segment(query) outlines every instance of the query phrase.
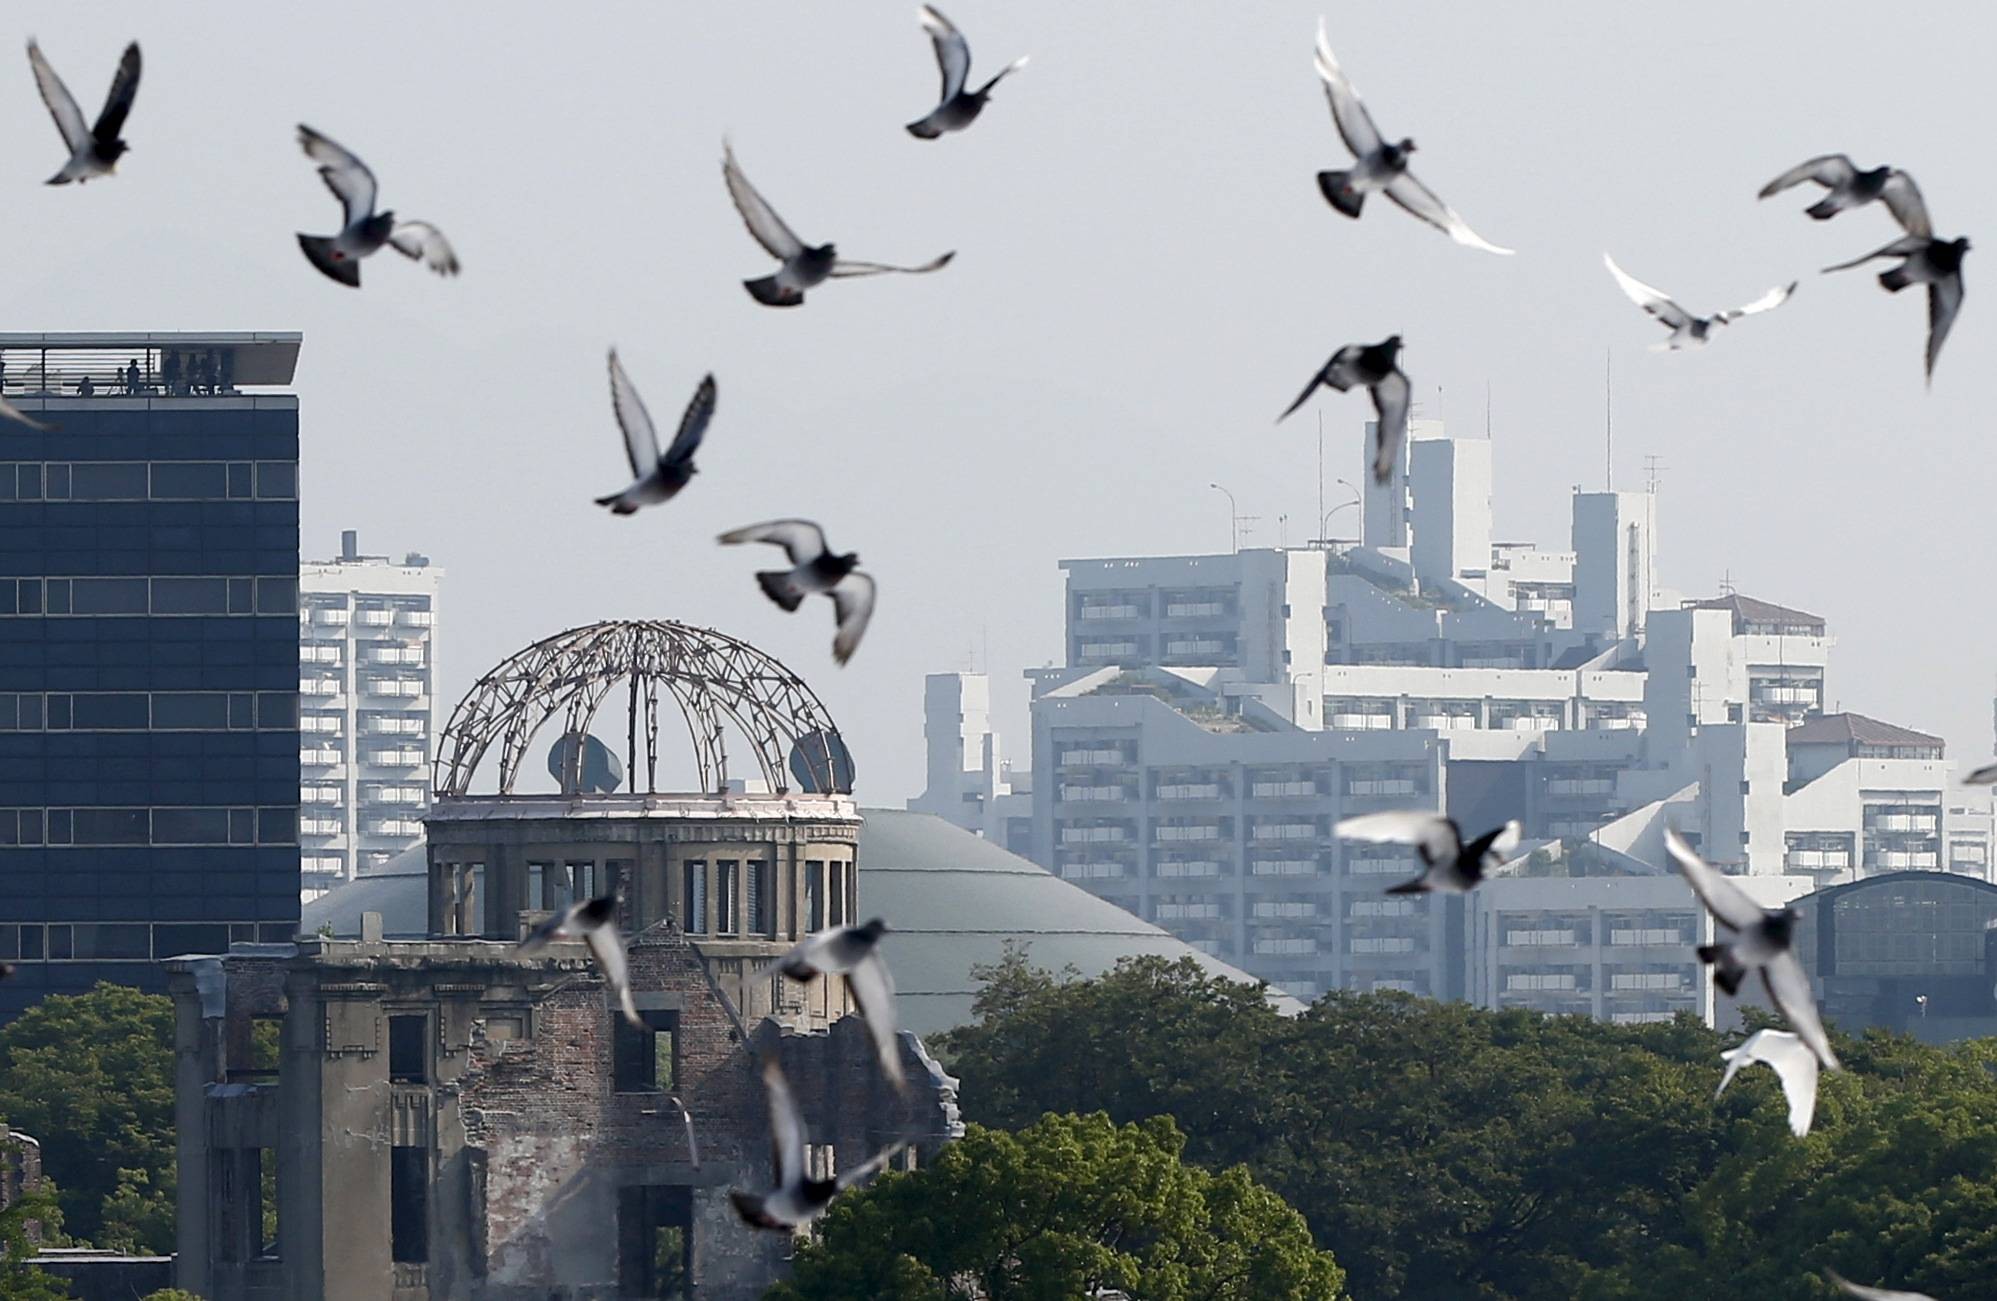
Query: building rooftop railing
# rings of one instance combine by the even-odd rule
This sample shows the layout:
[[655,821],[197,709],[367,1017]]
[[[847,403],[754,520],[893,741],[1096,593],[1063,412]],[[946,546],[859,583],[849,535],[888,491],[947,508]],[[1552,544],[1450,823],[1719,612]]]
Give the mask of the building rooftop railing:
[[293,381],[301,338],[298,334],[34,334],[0,333],[0,393],[30,397],[108,396],[183,397],[237,394],[242,386],[286,386]]

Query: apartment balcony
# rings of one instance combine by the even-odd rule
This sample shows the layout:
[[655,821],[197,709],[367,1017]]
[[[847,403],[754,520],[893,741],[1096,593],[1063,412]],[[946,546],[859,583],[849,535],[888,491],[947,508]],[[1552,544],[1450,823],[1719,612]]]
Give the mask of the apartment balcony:
[[1177,783],[1173,784],[1162,784],[1156,788],[1155,798],[1162,801],[1207,800],[1220,800],[1228,797],[1222,786],[1217,783]]
[[1148,612],[1133,604],[1118,604],[1116,605],[1083,605],[1078,612],[1078,618],[1083,621],[1094,622],[1125,621],[1148,617]]
[[425,683],[416,679],[385,678],[366,676],[361,679],[360,689],[364,694],[381,697],[414,699],[425,695]]
[[1307,841],[1317,839],[1319,833],[1314,822],[1261,824],[1251,827],[1250,838],[1258,842],[1283,841]]
[[344,787],[327,785],[301,786],[300,799],[302,804],[313,805],[338,805],[344,803]]
[[338,665],[342,663],[342,653],[343,647],[338,644],[322,644],[316,645],[307,643],[300,646],[300,658],[302,663],[329,665]]
[[402,626],[416,628],[431,628],[434,623],[434,613],[430,611],[422,611],[406,610],[397,612],[396,623]]
[[355,621],[365,627],[383,627],[392,626],[394,619],[393,612],[386,610],[363,610],[358,613]]
[[1579,933],[1572,929],[1540,929],[1536,930],[1511,930],[1504,933],[1504,944],[1510,947],[1574,947],[1580,943]]
[[1062,767],[1085,767],[1118,766],[1125,765],[1129,761],[1122,750],[1113,749],[1073,749],[1062,753],[1058,764]]
[[1173,825],[1153,827],[1153,841],[1160,844],[1217,841],[1227,838],[1221,827],[1213,825],[1201,825],[1187,826]]
[[361,802],[372,805],[400,805],[423,806],[427,801],[427,791],[421,786],[385,786],[363,790]]
[[1318,873],[1320,865],[1316,859],[1263,859],[1252,860],[1249,873],[1254,876],[1312,876]]
[[422,821],[412,818],[384,818],[363,823],[363,830],[366,835],[387,838],[413,838],[421,835],[423,830]]
[[1096,861],[1062,863],[1058,869],[1058,875],[1067,880],[1108,879],[1120,879],[1132,874],[1129,865],[1117,861],[1098,860]]
[[1940,866],[1939,854],[1933,851],[1880,850],[1866,855],[1866,867],[1872,871],[1923,870],[1937,870]]
[[1116,785],[1082,786],[1076,785],[1064,785],[1059,792],[1061,800],[1067,802],[1122,802],[1130,798],[1130,794],[1124,787]]
[[1785,856],[1785,867],[1803,871],[1821,871],[1844,870],[1850,868],[1852,856],[1848,850],[1791,850]]
[[300,695],[322,700],[341,696],[344,684],[338,679],[319,677],[302,677],[299,684]]
[[340,734],[343,728],[343,721],[340,717],[306,716],[301,718],[299,726],[301,732],[311,734]]
[[342,627],[351,624],[351,612],[343,609],[317,609],[312,612],[312,621],[321,626]]
[[1331,715],[1327,721],[1327,726],[1335,730],[1393,730],[1396,721],[1391,713],[1341,713]]
[[418,768],[424,765],[427,761],[424,751],[420,749],[385,749],[363,753],[362,762],[370,766],[390,768]]
[[1886,832],[1932,834],[1938,829],[1938,815],[1931,813],[1916,814],[1885,814],[1869,816],[1864,821],[1863,825],[1868,832]]
[[300,752],[300,763],[304,766],[319,768],[327,768],[343,766],[345,762],[345,755],[341,749],[329,747],[303,747]]
[[299,825],[300,835],[318,837],[335,837],[343,835],[345,831],[344,823],[336,819],[313,818],[308,816],[301,818]]
[[376,717],[367,721],[366,729],[370,734],[381,735],[422,735],[429,729],[425,719],[418,717]]
[[1551,779],[1546,784],[1546,792],[1549,796],[1568,797],[1593,797],[1613,795],[1615,788],[1614,780],[1606,778],[1590,779]]
[[1476,730],[1479,726],[1478,719],[1473,715],[1439,714],[1415,715],[1410,726],[1417,730]]

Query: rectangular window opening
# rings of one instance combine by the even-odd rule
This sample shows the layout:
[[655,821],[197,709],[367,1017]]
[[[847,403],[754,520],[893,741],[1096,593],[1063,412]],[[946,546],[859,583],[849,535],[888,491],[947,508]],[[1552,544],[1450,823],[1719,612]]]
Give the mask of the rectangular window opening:
[[390,1163],[391,1187],[391,1260],[396,1263],[422,1264],[428,1261],[427,1205],[428,1193],[427,1149],[418,1147],[392,1147]]
[[389,1079],[396,1083],[427,1083],[429,1079],[428,1058],[427,1015],[422,1014],[389,1015]]

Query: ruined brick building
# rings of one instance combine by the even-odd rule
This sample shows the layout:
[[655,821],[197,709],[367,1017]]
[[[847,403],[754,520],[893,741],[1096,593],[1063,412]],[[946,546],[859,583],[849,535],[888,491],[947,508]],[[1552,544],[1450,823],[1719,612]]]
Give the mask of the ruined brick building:
[[[608,623],[571,631],[520,652],[472,688],[441,739],[429,825],[430,936],[383,941],[378,920],[356,941],[309,936],[168,963],[177,1012],[178,1284],[213,1301],[259,1298],[338,1301],[755,1296],[781,1272],[791,1240],[742,1227],[725,1199],[729,1187],[767,1187],[770,1137],[754,1056],[778,1051],[805,1111],[819,1173],[858,1163],[899,1139],[916,1161],[959,1133],[954,1084],[906,1033],[900,1045],[911,1088],[902,1095],[885,1082],[841,980],[795,987],[758,971],[808,931],[859,917],[864,897],[849,756],[815,695],[772,659],[723,635],[667,623]],[[517,937],[570,900],[618,893],[642,1032],[617,1017],[614,997],[579,943],[520,954]],[[692,742],[692,794],[660,794],[660,701],[677,703]],[[625,761],[587,735],[612,690],[629,707],[615,719]],[[553,792],[520,793],[528,756],[547,749]],[[699,1149],[697,1163],[673,1097],[685,1101]],[[746,752],[756,768],[734,780],[727,761]],[[561,731],[536,745],[542,726],[560,714]],[[489,771],[491,793],[471,789]]]

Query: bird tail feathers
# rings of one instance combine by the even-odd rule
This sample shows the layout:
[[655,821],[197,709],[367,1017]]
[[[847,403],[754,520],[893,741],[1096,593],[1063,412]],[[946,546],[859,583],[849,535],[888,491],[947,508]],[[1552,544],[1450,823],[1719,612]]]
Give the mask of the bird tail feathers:
[[308,261],[328,277],[348,286],[358,288],[361,284],[359,263],[357,259],[334,256],[334,238],[301,234],[297,236],[301,249]]
[[1807,215],[1817,220],[1826,220],[1836,215],[1843,210],[1845,205],[1837,194],[1831,194],[1804,209]]
[[745,288],[756,301],[766,306],[783,307],[800,305],[804,300],[803,291],[780,284],[778,276],[773,275],[743,282]]
[[915,122],[907,124],[906,129],[908,133],[917,138],[927,140],[938,139],[944,133],[933,122],[929,116]]
[[1913,281],[1904,266],[1881,273],[1878,278],[1881,285],[1891,292],[1898,292],[1908,286]]
[[617,515],[628,515],[636,512],[636,506],[622,500],[623,494],[619,493],[605,496],[594,499],[596,505],[608,507]]
[[1365,196],[1349,184],[1350,171],[1325,171],[1317,174],[1317,182],[1324,197],[1334,208],[1350,218],[1360,218]]
[[757,582],[768,598],[788,612],[794,612],[799,606],[805,594],[786,571],[761,571],[756,574]]
[[1405,894],[1419,894],[1428,892],[1428,887],[1422,877],[1387,888],[1385,893],[1398,895]]
[[1715,984],[1730,997],[1736,995],[1746,970],[1733,956],[1729,949],[1718,945],[1701,945],[1694,951],[1701,962],[1712,966]]

